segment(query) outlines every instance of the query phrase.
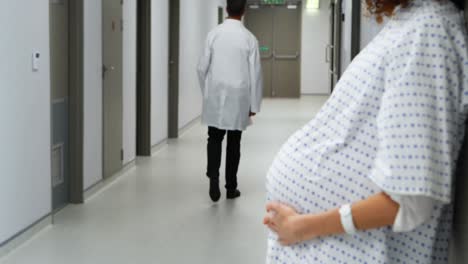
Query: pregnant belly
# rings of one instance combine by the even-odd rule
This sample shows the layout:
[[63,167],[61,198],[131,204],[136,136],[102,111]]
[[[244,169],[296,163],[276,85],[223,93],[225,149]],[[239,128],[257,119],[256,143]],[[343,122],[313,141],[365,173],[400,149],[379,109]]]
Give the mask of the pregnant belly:
[[[324,159],[320,159],[323,166],[308,166],[306,160],[280,152],[274,161],[268,172],[266,185],[268,201],[280,202],[291,206],[296,209],[299,213],[305,213],[310,214],[323,212],[340,206],[349,203],[364,199],[371,195],[380,192],[379,188],[365,176],[356,175],[345,167],[341,168]],[[335,169],[323,169],[323,167],[334,168]]]

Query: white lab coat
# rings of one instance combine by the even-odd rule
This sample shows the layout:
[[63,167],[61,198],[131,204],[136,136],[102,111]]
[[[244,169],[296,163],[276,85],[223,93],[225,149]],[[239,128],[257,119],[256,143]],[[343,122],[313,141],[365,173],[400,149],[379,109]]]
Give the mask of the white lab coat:
[[202,123],[219,129],[244,131],[250,123],[249,112],[258,113],[261,106],[263,87],[261,64],[257,39],[243,25],[239,20],[227,19],[224,23],[218,26],[208,34],[205,49],[200,59],[198,67],[198,72],[200,84],[203,96],[203,104]]

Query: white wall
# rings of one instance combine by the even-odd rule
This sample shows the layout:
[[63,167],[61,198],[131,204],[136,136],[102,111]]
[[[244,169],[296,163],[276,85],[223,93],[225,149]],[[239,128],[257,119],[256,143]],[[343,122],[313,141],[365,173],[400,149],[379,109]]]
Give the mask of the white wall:
[[219,4],[219,0],[181,0],[180,25],[180,38],[179,85],[179,128],[182,128],[198,117],[201,113],[201,95],[196,72],[196,68],[200,54],[203,49],[204,44],[207,33],[217,25],[218,18],[217,9]]
[[384,27],[385,23],[379,24],[374,17],[366,15],[364,11],[361,17],[361,49],[365,48],[372,40],[381,30]]
[[123,35],[123,136],[124,164],[133,161],[136,157],[136,63],[137,49],[136,44],[137,39],[136,0],[125,0],[123,7],[124,30]]
[[345,20],[342,26],[342,35],[341,58],[341,74],[343,74],[346,69],[351,62],[351,54],[352,36],[351,38],[352,30],[352,16],[353,10],[352,5],[353,5],[351,1],[342,1],[342,12],[345,16]]
[[218,6],[218,7],[222,7],[225,8],[226,6],[226,0],[217,0],[216,3]]
[[301,90],[302,94],[330,94],[329,75],[329,66],[325,61],[325,52],[326,46],[329,42],[329,0],[322,0],[320,3],[320,9],[318,10],[306,9],[305,3],[303,4],[302,23],[302,53],[301,57],[302,61],[301,66]]
[[151,21],[152,25],[152,42],[151,75],[151,144],[155,145],[166,139],[168,136],[168,73],[169,51],[169,5],[167,0],[153,0],[152,9],[152,16]]
[[102,179],[102,133],[103,129],[102,122],[102,27],[101,19],[102,15],[102,8],[101,1],[91,0],[85,0],[84,3],[84,99],[84,168],[84,190],[88,188]]
[[[49,60],[49,0],[3,0],[0,10],[0,54],[2,54],[2,63],[0,63],[0,121],[2,125],[0,132],[0,244],[51,212],[51,173],[50,169],[51,127]],[[32,72],[31,60],[33,51],[37,51],[41,53],[40,71]]]

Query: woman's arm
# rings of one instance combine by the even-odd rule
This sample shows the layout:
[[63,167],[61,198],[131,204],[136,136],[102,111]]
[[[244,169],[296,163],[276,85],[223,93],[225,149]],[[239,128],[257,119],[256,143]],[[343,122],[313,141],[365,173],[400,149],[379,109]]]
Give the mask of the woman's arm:
[[[318,237],[342,234],[345,232],[342,226],[340,214],[338,209],[331,210],[320,214],[310,215],[300,215],[293,209],[285,205],[277,203],[271,203],[266,206],[268,214],[263,221],[270,229],[278,234],[280,243],[284,245],[290,245],[314,239]],[[353,204],[352,209],[353,218],[355,225],[358,230],[365,230],[378,228],[393,225],[399,210],[399,204],[395,202],[386,194],[382,192],[367,199]]]

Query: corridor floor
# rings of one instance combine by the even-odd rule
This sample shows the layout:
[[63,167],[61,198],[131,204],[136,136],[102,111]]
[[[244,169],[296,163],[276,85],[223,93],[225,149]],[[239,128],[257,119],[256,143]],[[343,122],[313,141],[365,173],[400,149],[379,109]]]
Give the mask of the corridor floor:
[[265,264],[266,230],[262,225],[265,199],[265,174],[276,152],[289,135],[313,117],[328,97],[308,96],[300,100],[286,99],[272,99],[264,101],[263,112],[254,119],[254,125],[243,135],[241,164],[239,171],[239,186],[243,197],[234,201],[225,201],[225,191],[219,203],[213,205],[208,195],[208,180],[204,174],[206,163],[206,128],[197,124],[185,132],[178,140],[171,142],[150,158],[139,158],[135,166],[83,205],[67,207],[56,216],[54,226],[45,230],[0,262],[4,264],[150,264]]

